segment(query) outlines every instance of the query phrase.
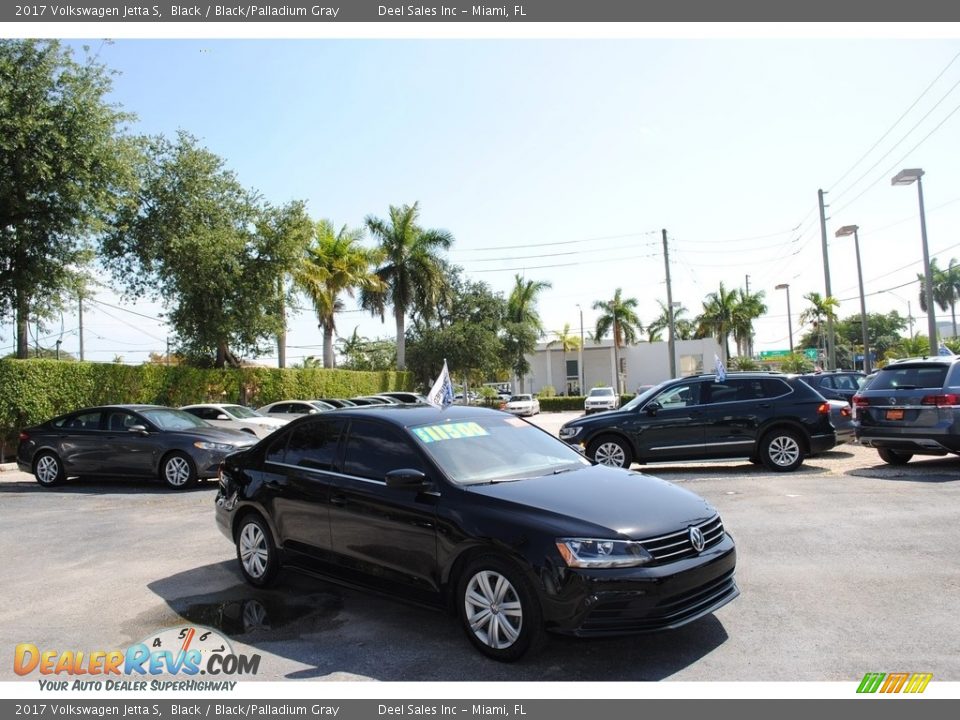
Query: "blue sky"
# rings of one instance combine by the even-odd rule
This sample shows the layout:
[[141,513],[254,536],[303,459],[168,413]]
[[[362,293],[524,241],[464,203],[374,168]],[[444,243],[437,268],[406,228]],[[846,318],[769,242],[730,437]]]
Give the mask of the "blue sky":
[[[516,273],[553,283],[539,305],[546,329],[579,328],[578,302],[589,330],[595,319],[592,302],[611,297],[616,287],[639,300],[641,321],[657,316],[656,300],[666,298],[660,229],[668,229],[675,297],[694,315],[719,283],[765,291],[770,313],[756,324],[758,350],[787,347],[786,300],[775,284],[790,283],[795,337],[799,337],[804,292],[825,291],[816,203],[818,187],[827,190],[833,294],[842,299],[841,317],[859,312],[852,238],[832,238],[840,225],[859,224],[868,311],[906,310],[908,300],[923,332],[915,284],[882,293],[914,279],[922,267],[916,188],[890,187],[889,177],[902,167],[923,167],[930,250],[943,266],[960,254],[960,111],[960,90],[959,40],[803,39],[717,39],[525,40],[147,40],[85,41],[116,71],[114,99],[138,116],[137,132],[168,134],[185,128],[226,161],[243,183],[277,204],[304,198],[313,217],[360,227],[368,214],[385,216],[389,205],[420,201],[422,225],[450,230],[457,240],[449,257],[471,276],[507,293]],[[87,358],[139,362],[152,350],[163,351],[164,326],[101,305],[85,313]],[[316,321],[308,311],[292,321],[290,360],[320,352]],[[352,311],[338,319],[340,333],[390,337],[393,325]],[[153,317],[163,308],[143,300],[126,308]],[[879,144],[869,151],[944,69],[943,75]],[[65,333],[62,348],[76,353],[77,335]],[[76,318],[64,318],[64,330],[76,328]],[[105,289],[100,300],[121,304]]]

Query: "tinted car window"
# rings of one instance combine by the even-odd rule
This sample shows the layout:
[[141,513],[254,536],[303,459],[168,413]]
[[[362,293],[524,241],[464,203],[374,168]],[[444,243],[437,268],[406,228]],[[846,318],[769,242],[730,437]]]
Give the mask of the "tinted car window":
[[945,364],[914,366],[898,364],[883,369],[870,386],[870,390],[885,390],[931,388],[942,388],[949,366]]
[[[665,409],[686,407],[700,404],[700,390],[702,383],[695,382],[671,386],[657,395],[653,400],[658,403]],[[627,406],[632,407],[632,403]]]
[[787,383],[780,379],[774,378],[767,378],[760,381],[762,385],[762,397],[769,398],[779,397],[787,394],[791,392],[791,388]]
[[344,473],[358,477],[383,481],[388,471],[400,469],[414,469],[425,472],[424,463],[407,438],[393,427],[362,421],[354,421],[351,426],[344,459]]
[[294,465],[319,470],[336,470],[337,450],[344,423],[340,421],[316,421],[298,425],[290,435],[283,462],[289,465]]
[[203,407],[201,408],[191,408],[183,411],[205,420],[213,420],[217,419],[218,415],[223,414],[218,409]]
[[106,430],[114,432],[123,432],[133,425],[142,424],[142,421],[138,420],[134,415],[126,411],[118,410],[108,412]]
[[266,462],[283,463],[287,445],[291,433],[288,432],[280,434],[271,442],[266,451],[264,458]]
[[67,429],[75,429],[94,430],[99,429],[101,416],[101,411],[85,412],[52,422],[55,427]]

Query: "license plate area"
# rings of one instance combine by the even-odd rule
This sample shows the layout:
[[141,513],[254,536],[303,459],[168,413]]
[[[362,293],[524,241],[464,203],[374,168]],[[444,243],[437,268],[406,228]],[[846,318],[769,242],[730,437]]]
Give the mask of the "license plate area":
[[898,420],[903,420],[904,416],[904,409],[888,409],[885,413],[885,419],[897,421]]

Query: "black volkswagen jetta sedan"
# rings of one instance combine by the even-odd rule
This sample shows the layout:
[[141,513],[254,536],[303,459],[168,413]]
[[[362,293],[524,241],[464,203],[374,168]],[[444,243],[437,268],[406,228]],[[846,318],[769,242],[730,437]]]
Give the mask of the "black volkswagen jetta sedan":
[[458,615],[471,642],[486,656],[510,662],[540,645],[547,631],[586,636],[644,632],[678,627],[713,612],[740,594],[734,580],[735,548],[716,511],[703,499],[663,480],[638,473],[593,464],[548,433],[506,413],[481,408],[410,406],[342,409],[294,421],[249,450],[227,456],[222,466],[215,518],[222,532],[235,544],[241,573],[254,586],[268,585],[285,565],[415,602],[445,607]]

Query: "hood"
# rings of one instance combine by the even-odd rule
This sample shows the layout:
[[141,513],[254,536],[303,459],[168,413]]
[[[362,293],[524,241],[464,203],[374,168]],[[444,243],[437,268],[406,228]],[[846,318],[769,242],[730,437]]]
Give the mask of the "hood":
[[253,417],[242,419],[246,422],[259,425],[266,427],[272,427],[274,428],[283,426],[290,422],[290,419],[284,419],[273,417]]
[[636,472],[596,465],[571,472],[537,478],[466,487],[468,492],[524,507],[527,512],[534,508],[543,512],[544,518],[558,534],[591,532],[590,525],[606,530],[605,536],[616,535],[638,540],[674,532],[712,518],[717,513],[703,498],[662,479]]
[[565,423],[562,427],[590,427],[595,425],[605,427],[610,427],[612,422],[619,422],[619,418],[629,418],[636,411],[627,411],[621,408],[606,411],[600,414],[592,415],[585,415]]

